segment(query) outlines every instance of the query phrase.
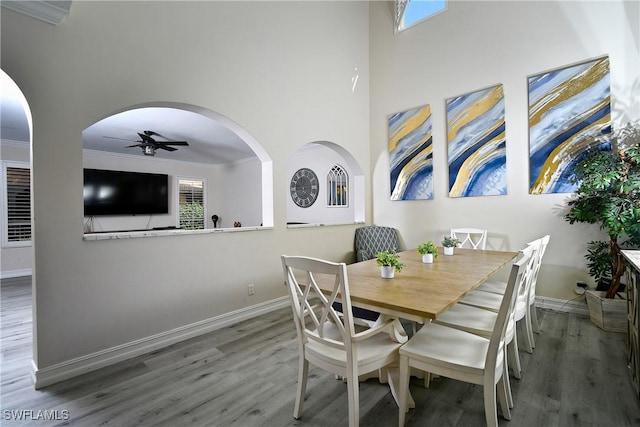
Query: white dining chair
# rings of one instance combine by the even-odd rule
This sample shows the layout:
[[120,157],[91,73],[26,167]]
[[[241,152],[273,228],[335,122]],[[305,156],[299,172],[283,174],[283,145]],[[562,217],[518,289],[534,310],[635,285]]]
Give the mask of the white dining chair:
[[[533,254],[525,270],[526,281],[524,282],[523,287],[518,290],[514,311],[514,315],[516,323],[521,325],[523,329],[524,343],[523,343],[525,350],[529,353],[533,353],[533,335],[530,328],[531,323],[527,321],[529,314],[529,309],[530,287],[532,282],[539,249],[542,240],[538,239],[526,244],[533,249]],[[487,292],[476,289],[460,300],[460,303],[497,312],[499,308],[502,298],[502,294]],[[524,327],[522,324],[521,320],[524,320]],[[517,342],[517,336],[513,339]]]
[[[498,313],[491,310],[461,303],[457,303],[433,321],[440,324],[469,332],[478,335],[489,338],[493,330]],[[512,315],[509,319],[507,329],[505,335],[507,358],[508,363],[505,363],[505,370],[510,365],[513,377],[521,379],[521,365],[518,350],[518,342],[516,332],[516,327],[515,306]],[[527,269],[531,269],[535,259],[534,246],[528,245],[519,252],[519,259],[529,259],[523,268]],[[515,290],[516,294],[516,306],[518,296],[520,293],[520,288]],[[504,293],[494,300],[502,302]],[[527,272],[525,271],[522,276],[527,280]],[[513,403],[510,399],[510,407]]]
[[497,395],[502,415],[506,419],[510,419],[511,415],[508,400],[508,378],[504,373],[505,353],[504,349],[506,329],[515,304],[516,290],[523,282],[524,265],[529,261],[525,257],[513,263],[506,291],[491,334],[490,339],[464,331],[434,323],[429,323],[422,328],[406,343],[400,348],[399,425],[403,426],[405,422],[409,390],[410,369],[414,368],[442,376],[483,386],[485,416],[487,425],[493,427],[498,426],[496,394]]
[[[299,419],[302,415],[310,363],[346,380],[349,420],[349,426],[354,427],[359,425],[359,376],[381,369],[398,362],[400,343],[392,340],[390,336],[394,327],[398,327],[397,319],[379,320],[374,327],[356,330],[352,313],[346,265],[308,257],[282,255],[281,259],[286,282],[291,300],[294,322],[296,326],[299,354],[299,367],[294,418]],[[333,287],[330,294],[323,293],[317,282],[317,277],[330,278]],[[342,314],[337,312],[331,304],[339,297],[345,309]]]
[[[535,306],[536,287],[538,275],[546,249],[550,240],[550,236],[546,235],[527,244],[537,246],[534,269],[531,273],[528,298],[522,296],[517,300],[516,315],[517,321],[525,320],[525,332],[527,335],[526,350],[531,353],[535,347],[535,340],[533,332],[539,333],[540,329]],[[480,285],[476,290],[477,291],[499,294],[503,294],[507,282],[490,280]]]
[[450,233],[451,237],[458,239],[461,243],[457,246],[462,248],[467,247],[474,249],[480,249],[484,250],[486,247],[487,230],[483,229],[471,228],[451,228]]

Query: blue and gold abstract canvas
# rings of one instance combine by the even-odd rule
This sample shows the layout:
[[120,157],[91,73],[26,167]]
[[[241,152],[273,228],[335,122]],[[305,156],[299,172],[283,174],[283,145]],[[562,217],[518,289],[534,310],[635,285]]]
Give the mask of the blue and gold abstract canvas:
[[391,200],[402,200],[433,199],[432,139],[432,121],[430,104],[388,116],[389,155],[390,159],[390,182]]
[[529,99],[529,118],[530,194],[568,193],[574,192],[577,187],[572,181],[576,164],[580,161],[589,149],[610,149],[610,144],[601,142],[598,137],[611,133],[609,58],[604,57],[599,59],[530,77],[528,81]]
[[449,197],[464,197],[498,195],[507,194],[506,164],[505,108],[503,85],[492,87],[446,100],[449,179]]

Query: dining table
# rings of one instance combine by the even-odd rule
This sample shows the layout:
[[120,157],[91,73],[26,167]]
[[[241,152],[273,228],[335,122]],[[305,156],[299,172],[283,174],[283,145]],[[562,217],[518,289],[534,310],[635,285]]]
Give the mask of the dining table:
[[392,317],[402,318],[423,323],[435,319],[517,257],[518,252],[456,248],[453,255],[443,255],[443,247],[438,247],[438,256],[433,263],[423,263],[420,255],[415,248],[399,252],[400,260],[404,265],[403,270],[395,272],[395,277],[390,279],[381,277],[380,268],[374,259],[348,265],[347,274],[352,305],[376,311]]

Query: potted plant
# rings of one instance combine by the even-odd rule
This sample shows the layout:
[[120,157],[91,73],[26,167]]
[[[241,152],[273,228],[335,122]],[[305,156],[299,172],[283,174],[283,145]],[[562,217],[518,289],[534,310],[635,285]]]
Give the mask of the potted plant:
[[454,248],[458,246],[458,245],[462,243],[456,238],[449,236],[445,235],[444,237],[443,235],[442,245],[444,249],[444,254],[447,255],[453,255],[454,253]]
[[418,253],[422,255],[422,263],[433,263],[434,259],[438,257],[437,247],[433,241],[429,239],[429,241],[423,243],[419,245],[417,249]]
[[611,300],[618,294],[625,269],[621,248],[631,247],[640,245],[640,122],[635,122],[597,139],[605,143],[598,145],[611,150],[601,148],[588,152],[576,165],[573,182],[579,185],[575,194],[567,201],[568,209],[565,218],[570,224],[581,222],[598,225],[609,237],[608,241],[593,241],[588,243],[586,258],[588,262],[589,273],[594,279],[597,285],[596,292],[587,290],[587,299],[592,321],[605,330],[626,330],[626,321],[619,311],[626,313],[626,302],[619,299],[616,317],[620,317],[617,325],[603,326],[607,321],[604,313],[591,312],[606,306],[613,306],[613,301],[602,301],[602,297]]
[[396,271],[400,272],[403,268],[404,264],[400,262],[400,257],[398,253],[397,255],[396,249],[379,252],[376,255],[376,259],[377,265],[381,266],[381,274],[383,278],[393,278]]

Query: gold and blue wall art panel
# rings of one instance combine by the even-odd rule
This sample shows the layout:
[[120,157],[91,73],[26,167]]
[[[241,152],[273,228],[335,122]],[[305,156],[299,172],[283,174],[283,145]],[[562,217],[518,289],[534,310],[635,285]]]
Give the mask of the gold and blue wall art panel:
[[611,133],[609,57],[602,57],[597,59],[528,77],[529,112],[529,155],[530,161],[529,194],[571,193],[578,187],[572,181],[576,164],[585,156],[587,151],[595,149],[610,149],[610,144],[601,142],[601,137]]
[[433,199],[432,122],[431,108],[429,104],[393,114],[388,117],[388,129],[390,168],[390,200],[406,200]]
[[503,84],[455,97],[446,100],[448,161],[449,173],[449,196],[456,198],[507,194],[505,120],[505,106]]

